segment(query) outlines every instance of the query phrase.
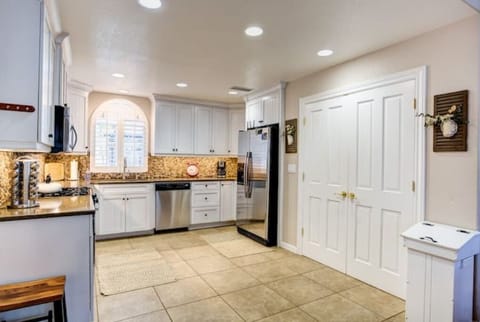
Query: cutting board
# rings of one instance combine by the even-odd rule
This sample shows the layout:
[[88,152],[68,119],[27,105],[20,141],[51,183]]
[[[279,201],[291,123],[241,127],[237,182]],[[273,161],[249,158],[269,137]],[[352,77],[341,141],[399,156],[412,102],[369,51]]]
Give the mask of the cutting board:
[[62,163],[46,163],[44,167],[44,173],[45,179],[48,174],[50,174],[52,181],[63,181],[65,176],[64,175],[64,164]]

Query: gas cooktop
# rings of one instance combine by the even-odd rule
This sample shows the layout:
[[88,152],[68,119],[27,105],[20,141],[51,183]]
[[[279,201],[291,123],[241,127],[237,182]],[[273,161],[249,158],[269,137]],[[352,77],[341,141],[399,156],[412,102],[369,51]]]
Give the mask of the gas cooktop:
[[39,192],[38,197],[44,198],[45,197],[52,197],[73,196],[79,196],[88,195],[89,193],[89,188],[87,187],[70,187],[68,188],[62,188],[62,190],[57,192],[47,193],[40,193]]

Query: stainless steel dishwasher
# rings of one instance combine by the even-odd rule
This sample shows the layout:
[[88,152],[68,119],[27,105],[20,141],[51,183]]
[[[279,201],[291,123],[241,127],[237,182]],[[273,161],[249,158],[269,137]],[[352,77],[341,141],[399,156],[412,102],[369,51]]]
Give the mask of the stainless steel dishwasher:
[[180,228],[187,228],[190,224],[191,200],[191,184],[183,182],[169,182],[167,183],[156,183],[155,187],[156,193],[155,205],[156,217],[156,231]]

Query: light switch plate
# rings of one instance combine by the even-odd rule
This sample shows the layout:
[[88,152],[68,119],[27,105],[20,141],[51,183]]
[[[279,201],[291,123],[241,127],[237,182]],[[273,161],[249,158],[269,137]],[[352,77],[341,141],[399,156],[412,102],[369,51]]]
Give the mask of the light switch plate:
[[296,164],[288,164],[288,168],[287,166],[288,173],[296,173],[297,171],[297,169]]

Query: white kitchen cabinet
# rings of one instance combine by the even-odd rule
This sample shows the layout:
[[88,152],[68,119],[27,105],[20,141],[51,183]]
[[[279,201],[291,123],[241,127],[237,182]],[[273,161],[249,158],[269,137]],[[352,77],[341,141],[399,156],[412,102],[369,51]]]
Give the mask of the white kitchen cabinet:
[[89,86],[76,82],[69,82],[67,89],[67,97],[66,102],[70,109],[70,116],[71,130],[70,137],[71,141],[70,144],[74,146],[72,153],[86,153],[88,150],[87,124],[88,106],[88,96],[91,90]]
[[95,185],[95,189],[99,200],[99,209],[97,213],[96,227],[97,235],[101,238],[131,233],[142,232],[153,230],[155,221],[154,184],[111,184],[109,185]]
[[[2,285],[21,281],[36,280],[42,278],[63,275],[67,276],[65,288],[68,320],[72,322],[79,322],[94,321],[95,310],[94,305],[94,252],[93,213],[84,215],[66,216],[7,221],[0,223],[0,251],[2,264],[0,279]],[[51,305],[40,305],[26,309],[4,312],[0,312],[0,321],[24,321],[33,316],[44,315],[51,309]]]
[[255,99],[246,103],[246,127],[248,128],[252,128],[258,126],[264,122],[264,111],[262,101],[261,99]]
[[220,184],[220,221],[224,222],[225,221],[232,221],[236,220],[236,182],[230,181],[222,181]]
[[246,99],[246,124],[247,128],[251,128],[274,124],[278,124],[280,121],[280,116],[282,107],[281,96],[282,91],[281,86],[273,90],[267,91],[260,94],[254,94]]
[[[2,131],[0,138],[0,148],[9,149],[20,149],[40,151],[49,151],[54,142],[53,131],[53,76],[55,44],[43,1],[33,0],[1,0],[0,5],[0,41],[3,50],[0,51],[0,61],[4,62],[0,76],[0,103],[15,105],[16,104],[34,106],[35,112],[17,112],[0,110],[0,127]],[[14,28],[15,36],[11,36]]]
[[125,199],[124,195],[113,195],[105,194],[102,199],[101,206],[101,210],[97,214],[97,221],[98,225],[97,234],[102,235],[115,234],[119,234],[125,232],[125,217],[124,208],[125,204],[124,199]]
[[212,133],[212,112],[210,108],[206,107],[195,107],[195,154],[213,154]]
[[245,109],[239,109],[237,110],[233,110],[229,111],[229,132],[228,154],[236,156],[238,153],[238,138],[240,130],[245,130]]
[[153,154],[192,154],[194,151],[194,110],[193,106],[186,104],[182,104],[171,102],[157,101],[155,112],[155,124],[154,135]]
[[195,154],[209,154],[224,155],[228,153],[228,138],[229,116],[228,111],[225,109],[197,106],[195,109]]
[[134,195],[128,194],[130,195],[126,195],[125,210],[125,232],[131,232],[142,231],[147,230],[154,227],[150,227],[151,219],[152,214],[149,208],[149,204],[150,198],[148,194],[144,194]]
[[191,223],[192,225],[203,224],[208,224],[233,221],[236,219],[236,182],[232,181],[215,181],[211,182],[192,182]]

